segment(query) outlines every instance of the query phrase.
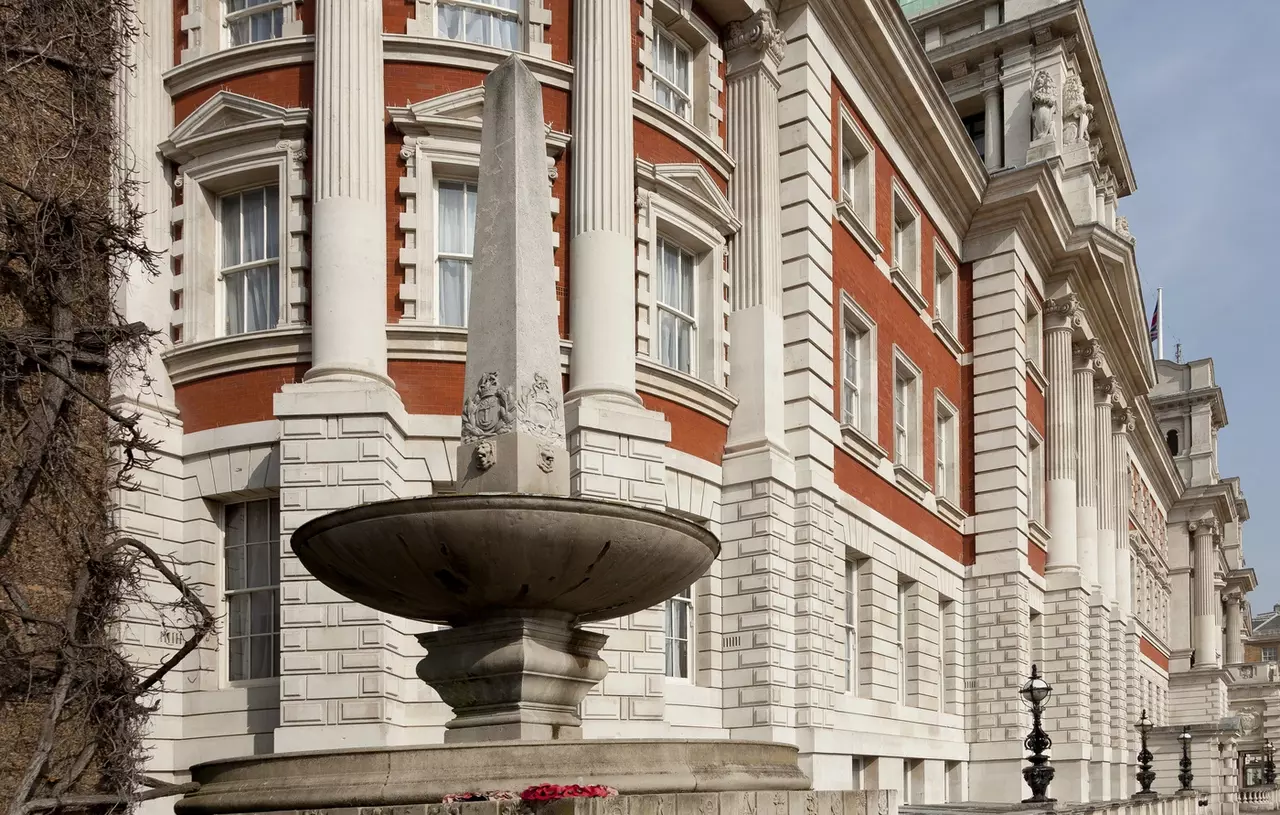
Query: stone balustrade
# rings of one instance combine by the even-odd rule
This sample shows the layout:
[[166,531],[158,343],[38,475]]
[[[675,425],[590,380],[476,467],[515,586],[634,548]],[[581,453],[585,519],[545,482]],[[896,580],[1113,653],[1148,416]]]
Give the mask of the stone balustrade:
[[1240,811],[1245,812],[1268,812],[1277,810],[1280,806],[1280,797],[1277,793],[1277,787],[1273,785],[1262,785],[1258,786],[1240,788],[1238,795],[1238,800]]

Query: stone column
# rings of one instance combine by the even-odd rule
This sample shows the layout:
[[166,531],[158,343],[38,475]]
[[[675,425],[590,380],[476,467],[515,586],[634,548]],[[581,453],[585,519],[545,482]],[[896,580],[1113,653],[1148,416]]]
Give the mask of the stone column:
[[1097,540],[1098,520],[1098,489],[1099,485],[1097,433],[1094,399],[1095,362],[1100,360],[1101,351],[1097,340],[1077,344],[1074,348],[1075,366],[1073,372],[1076,419],[1077,423],[1076,446],[1078,471],[1076,480],[1077,530],[1081,570],[1086,589],[1096,591],[1099,587]]
[[576,72],[572,106],[570,257],[571,274],[569,324],[572,341],[569,401],[593,395],[639,405],[635,389],[635,331],[626,328],[635,324],[635,219],[631,5],[625,0],[599,0],[574,4],[574,63]]
[[1218,629],[1215,606],[1217,599],[1214,577],[1216,562],[1216,548],[1213,541],[1217,533],[1216,522],[1211,519],[1190,522],[1189,527],[1194,543],[1193,622],[1193,643],[1196,667],[1217,666]]
[[1225,635],[1226,641],[1225,656],[1227,664],[1236,664],[1244,661],[1242,640],[1241,640],[1243,624],[1242,620],[1241,595],[1239,591],[1233,591],[1226,597],[1226,626]]
[[730,387],[739,400],[730,426],[727,447],[728,453],[771,446],[783,449],[783,341],[780,225],[781,217],[778,112],[778,70],[786,44],[776,26],[771,11],[765,10],[730,28],[727,44],[728,148],[737,165],[729,190],[730,203],[742,219],[742,227],[731,244],[730,255],[732,313],[729,318]]
[[1111,733],[1113,679],[1112,618],[1116,589],[1113,565],[1115,558],[1115,519],[1114,494],[1115,490],[1111,412],[1116,386],[1113,378],[1105,377],[1096,381],[1094,392],[1094,421],[1097,470],[1097,510],[1098,524],[1097,543],[1098,575],[1101,591],[1093,594],[1090,610],[1090,641],[1092,696],[1091,730],[1094,748],[1091,770],[1091,796],[1094,801],[1112,800]]
[[312,365],[305,379],[389,382],[386,375],[386,207],[383,122],[384,118],[382,24],[381,0],[317,0],[316,29],[311,279]]
[[1047,556],[1047,568],[1052,571],[1071,569],[1079,571],[1080,564],[1076,538],[1076,463],[1075,452],[1076,418],[1073,396],[1072,363],[1072,333],[1082,322],[1081,310],[1073,294],[1063,298],[1046,300],[1044,312],[1045,362],[1048,391],[1046,397],[1046,479],[1049,529],[1052,537]]
[[992,173],[1004,167],[1003,152],[1004,121],[1001,112],[1001,108],[1003,89],[1000,83],[999,68],[999,58],[994,58],[982,63],[984,78],[983,92],[985,109],[985,166]]
[[1117,589],[1116,573],[1114,567],[1118,524],[1116,520],[1117,511],[1115,492],[1116,488],[1112,413],[1113,402],[1117,397],[1114,377],[1106,377],[1100,381],[1095,389],[1094,415],[1096,435],[1097,465],[1100,476],[1097,481],[1098,501],[1098,517],[1097,552],[1099,583],[1106,602],[1115,604]]
[[1114,516],[1114,547],[1115,597],[1117,604],[1127,619],[1132,613],[1132,567],[1128,543],[1130,496],[1128,434],[1135,426],[1134,411],[1130,408],[1113,405],[1111,427],[1113,499],[1111,505]]

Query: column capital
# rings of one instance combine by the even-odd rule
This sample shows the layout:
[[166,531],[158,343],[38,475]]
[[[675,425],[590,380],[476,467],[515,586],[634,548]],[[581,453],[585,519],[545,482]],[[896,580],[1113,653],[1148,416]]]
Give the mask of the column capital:
[[726,35],[725,52],[730,61],[729,73],[760,63],[776,74],[785,53],[786,45],[785,35],[777,25],[776,18],[772,10],[766,7],[761,9],[746,19],[730,23]]
[[1078,342],[1073,344],[1073,359],[1077,370],[1088,369],[1092,371],[1095,376],[1103,376],[1103,366],[1105,358],[1105,353],[1099,340],[1091,339]]
[[1000,83],[1000,60],[998,56],[994,56],[982,62],[979,66],[983,76],[985,93],[993,93],[1001,90]]
[[1122,435],[1133,431],[1136,426],[1136,412],[1133,408],[1122,405],[1118,405],[1113,401],[1112,406],[1113,434],[1118,435]]
[[1220,526],[1217,520],[1213,518],[1206,518],[1189,521],[1187,525],[1190,532],[1197,537],[1217,537],[1220,533]]
[[1094,387],[1095,400],[1099,407],[1106,407],[1110,408],[1118,398],[1118,384],[1115,376],[1103,375],[1095,380]]
[[1045,299],[1043,312],[1046,331],[1057,330],[1072,330],[1083,327],[1084,321],[1084,311],[1075,293],[1056,298]]

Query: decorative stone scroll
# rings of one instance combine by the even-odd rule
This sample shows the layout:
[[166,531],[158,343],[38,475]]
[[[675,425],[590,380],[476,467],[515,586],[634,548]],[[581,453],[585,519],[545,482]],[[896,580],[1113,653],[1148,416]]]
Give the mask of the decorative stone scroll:
[[730,54],[746,48],[753,48],[770,57],[776,67],[780,64],[785,54],[786,42],[784,33],[778,27],[773,13],[767,6],[744,20],[730,23],[727,33],[725,51]]

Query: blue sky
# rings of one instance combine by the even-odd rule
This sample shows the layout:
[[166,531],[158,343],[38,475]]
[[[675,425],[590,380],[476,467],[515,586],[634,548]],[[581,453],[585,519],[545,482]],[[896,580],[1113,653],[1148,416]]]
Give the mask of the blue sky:
[[1137,181],[1137,192],[1119,203],[1137,240],[1138,259],[1148,311],[1154,306],[1156,286],[1164,287],[1166,356],[1173,358],[1175,343],[1181,342],[1184,360],[1212,356],[1226,401],[1229,424],[1219,435],[1220,469],[1224,476],[1239,475],[1252,513],[1244,532],[1245,559],[1257,572],[1259,587],[1250,597],[1255,614],[1280,601],[1280,512],[1275,508],[1280,491],[1280,436],[1271,433],[1280,384],[1273,342],[1280,288],[1273,260],[1278,223],[1274,201],[1280,184],[1280,95],[1270,54],[1280,22],[1280,0],[1159,0],[1085,0]]

